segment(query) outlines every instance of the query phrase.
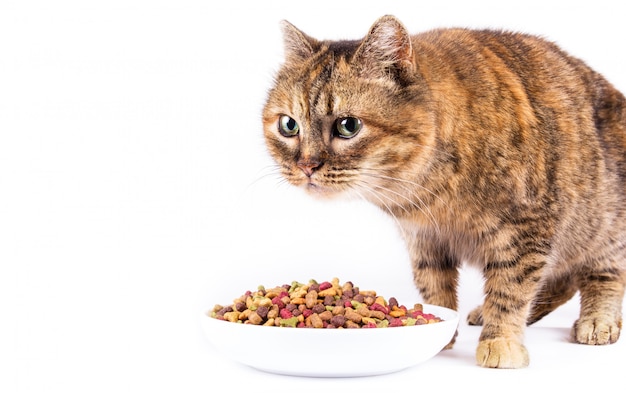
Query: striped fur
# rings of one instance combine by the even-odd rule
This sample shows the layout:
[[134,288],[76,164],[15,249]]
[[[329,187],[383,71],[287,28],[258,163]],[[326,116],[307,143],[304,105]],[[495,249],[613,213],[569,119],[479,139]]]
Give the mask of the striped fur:
[[[572,330],[573,341],[586,344],[611,344],[618,339],[622,321],[621,311],[626,279],[626,205],[623,197],[626,184],[626,98],[599,74],[546,40],[520,33],[458,29],[442,29],[411,36],[397,19],[388,15],[376,21],[364,39],[356,41],[319,41],[284,23],[286,60],[277,75],[263,111],[264,133],[269,151],[287,181],[319,197],[352,196],[366,199],[391,215],[400,227],[412,259],[415,284],[426,302],[457,309],[457,283],[461,262],[481,268],[485,279],[485,303],[468,315],[468,323],[484,325],[477,350],[477,363],[485,367],[522,368],[530,361],[522,340],[525,326],[542,318],[579,291],[582,311]],[[353,137],[345,138],[337,133],[338,119],[359,118],[364,126]],[[300,130],[292,137],[279,132],[281,115],[293,120]]]

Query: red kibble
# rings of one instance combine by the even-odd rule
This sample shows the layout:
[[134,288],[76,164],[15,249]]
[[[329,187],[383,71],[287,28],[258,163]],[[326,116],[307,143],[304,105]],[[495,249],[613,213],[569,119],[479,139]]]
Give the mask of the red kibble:
[[279,314],[282,319],[288,319],[292,317],[293,317],[292,313],[288,310],[285,308],[281,308]]
[[348,308],[352,308],[352,304],[351,301],[347,300],[344,303],[344,307]]
[[280,297],[276,297],[272,299],[272,304],[276,305],[280,308],[278,309],[282,309],[286,306],[285,305],[282,301]]
[[313,314],[313,310],[309,309],[304,309],[302,312],[303,317],[306,318],[307,318]]
[[369,308],[370,310],[375,311],[380,311],[386,314],[390,313],[389,312],[388,308],[378,303],[373,303]]
[[303,322],[299,322],[296,327],[298,328],[302,328],[306,327],[306,324]]
[[331,288],[332,286],[332,284],[326,281],[319,284],[319,289],[320,291]]
[[362,328],[377,328],[377,325],[373,322],[368,322],[365,326],[364,324]]
[[389,327],[399,327],[403,326],[402,320],[399,318],[391,318],[389,325]]

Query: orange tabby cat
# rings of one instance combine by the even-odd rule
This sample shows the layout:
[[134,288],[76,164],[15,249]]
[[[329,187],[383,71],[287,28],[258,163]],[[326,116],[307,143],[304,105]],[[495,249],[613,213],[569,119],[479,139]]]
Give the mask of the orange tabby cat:
[[530,360],[522,339],[526,323],[534,323],[580,291],[580,316],[573,326],[572,340],[586,344],[613,344],[620,337],[622,302],[626,279],[626,98],[599,74],[547,41],[528,35],[499,31],[456,29],[442,29],[411,36],[397,19],[387,15],[376,21],[362,41],[322,41],[311,38],[285,21],[283,28],[287,59],[279,71],[263,112],[264,132],[268,148],[287,181],[321,197],[354,195],[369,201],[393,216],[404,235],[413,265],[415,283],[425,302],[456,309],[459,268],[463,261],[481,268],[485,279],[485,303],[469,314],[469,323],[483,325],[475,358],[484,367],[517,368],[526,366]]

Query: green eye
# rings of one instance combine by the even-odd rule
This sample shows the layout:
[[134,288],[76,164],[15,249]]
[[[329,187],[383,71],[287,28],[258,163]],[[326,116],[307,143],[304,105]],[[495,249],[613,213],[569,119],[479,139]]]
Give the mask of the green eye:
[[357,118],[353,117],[345,117],[337,120],[335,124],[335,131],[337,136],[344,138],[351,138],[355,136],[362,128],[363,124],[361,120]]
[[292,118],[286,115],[281,115],[279,119],[278,127],[279,131],[283,136],[287,137],[291,137],[296,136],[299,132],[299,126],[297,122]]

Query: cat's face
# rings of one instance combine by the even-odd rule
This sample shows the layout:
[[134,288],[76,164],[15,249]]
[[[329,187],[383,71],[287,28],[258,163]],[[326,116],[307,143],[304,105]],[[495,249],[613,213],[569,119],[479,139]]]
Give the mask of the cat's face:
[[379,200],[403,185],[398,183],[399,178],[408,177],[428,161],[429,144],[434,143],[424,92],[415,80],[410,43],[407,35],[393,42],[379,34],[400,34],[404,31],[375,31],[374,27],[363,41],[320,42],[308,37],[290,25],[285,25],[286,61],[276,77],[275,85],[269,94],[263,114],[264,133],[268,149],[288,182],[319,196],[354,195],[370,200]]

